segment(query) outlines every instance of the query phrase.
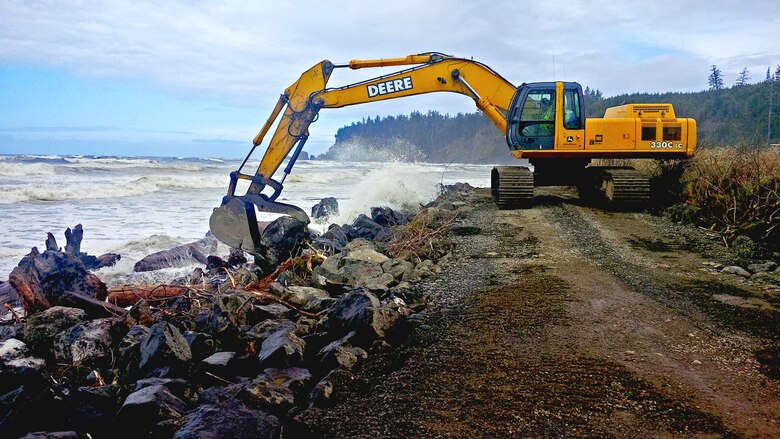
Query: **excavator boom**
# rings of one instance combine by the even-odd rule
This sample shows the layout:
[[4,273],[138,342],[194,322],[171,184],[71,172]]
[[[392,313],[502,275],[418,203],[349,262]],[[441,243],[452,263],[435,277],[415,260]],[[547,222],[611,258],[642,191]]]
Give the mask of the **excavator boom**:
[[[291,171],[308,137],[308,128],[316,119],[321,109],[341,107],[435,92],[452,92],[469,96],[500,130],[506,131],[506,113],[516,90],[514,86],[487,66],[478,62],[437,53],[426,53],[399,58],[368,60],[353,60],[344,65],[335,65],[327,60],[322,61],[304,72],[298,80],[285,90],[265,123],[253,140],[253,148],[238,170],[232,173],[227,195],[223,199],[222,205],[214,211],[210,220],[210,228],[217,238],[229,245],[256,254],[261,238],[254,208],[264,212],[286,214],[308,222],[307,214],[295,206],[276,202],[285,178]],[[357,69],[406,65],[414,66],[388,75],[337,88],[326,88],[328,81],[335,68]],[[241,173],[248,159],[263,141],[276,119],[278,123],[256,172],[252,175]],[[292,154],[280,182],[271,179],[291,150]],[[237,196],[235,192],[238,180],[247,180],[251,183],[245,195]],[[269,186],[273,192],[269,195],[262,193]]]

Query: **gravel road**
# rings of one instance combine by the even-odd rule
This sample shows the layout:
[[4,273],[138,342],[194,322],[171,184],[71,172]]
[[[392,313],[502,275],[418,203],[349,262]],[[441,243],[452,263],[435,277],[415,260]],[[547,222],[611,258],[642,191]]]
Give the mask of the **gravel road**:
[[[579,205],[570,192],[558,188],[537,191],[534,209],[498,212],[485,189],[471,192],[460,209],[462,222],[473,234],[453,237],[458,247],[439,273],[416,286],[431,301],[427,310],[414,317],[414,329],[403,347],[375,355],[352,376],[345,374],[332,407],[305,410],[299,417],[313,437],[530,437],[572,436],[605,437],[693,436],[698,437],[780,437],[780,382],[765,375],[766,367],[757,360],[756,352],[777,347],[780,340],[780,308],[777,289],[717,272],[704,263],[725,261],[729,256],[725,248],[699,230],[677,225],[645,213],[609,212]],[[713,299],[717,294],[758,300],[763,306],[736,306]]]

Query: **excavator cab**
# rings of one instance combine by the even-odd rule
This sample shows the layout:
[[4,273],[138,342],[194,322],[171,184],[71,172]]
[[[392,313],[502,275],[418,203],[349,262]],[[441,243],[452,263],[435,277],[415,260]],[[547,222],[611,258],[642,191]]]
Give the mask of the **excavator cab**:
[[579,84],[572,82],[540,82],[520,85],[515,93],[510,107],[506,135],[507,142],[512,150],[552,150],[556,148],[556,132],[562,130],[580,130],[584,128],[584,116],[581,106],[583,100],[582,89]]

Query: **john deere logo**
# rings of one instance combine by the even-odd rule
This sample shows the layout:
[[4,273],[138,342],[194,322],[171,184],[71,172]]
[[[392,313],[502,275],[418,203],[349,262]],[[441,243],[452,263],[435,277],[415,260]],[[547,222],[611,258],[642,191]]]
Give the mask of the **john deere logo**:
[[390,80],[373,84],[367,85],[368,98],[374,97],[391,93],[409,90],[413,88],[411,75],[400,79]]

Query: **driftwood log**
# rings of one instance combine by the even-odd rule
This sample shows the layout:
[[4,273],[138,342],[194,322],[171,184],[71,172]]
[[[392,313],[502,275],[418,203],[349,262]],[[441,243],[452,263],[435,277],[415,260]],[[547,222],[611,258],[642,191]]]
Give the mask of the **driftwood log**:
[[137,262],[134,266],[134,272],[140,272],[153,271],[165,268],[185,266],[196,262],[207,264],[209,255],[217,250],[217,239],[209,232],[205,237],[197,241],[154,253],[147,256]]
[[133,306],[141,300],[148,301],[161,300],[184,295],[190,289],[186,287],[173,285],[126,285],[113,288],[109,291],[107,301],[112,304],[121,307]]
[[81,303],[83,308],[90,305],[90,300],[101,302],[106,298],[107,288],[100,279],[87,270],[112,265],[119,259],[119,255],[108,254],[97,257],[80,252],[80,246],[84,234],[80,224],[72,229],[68,228],[65,233],[67,242],[64,252],[60,249],[53,235],[49,232],[45,243],[46,249],[42,254],[35,246],[19,263],[11,272],[8,283],[21,301],[26,313],[32,313],[60,304],[70,306]]

